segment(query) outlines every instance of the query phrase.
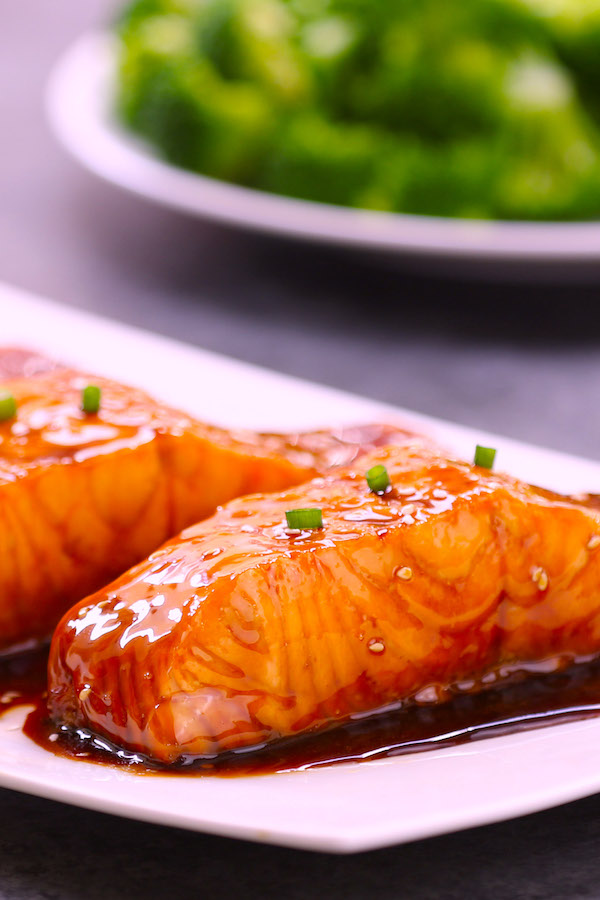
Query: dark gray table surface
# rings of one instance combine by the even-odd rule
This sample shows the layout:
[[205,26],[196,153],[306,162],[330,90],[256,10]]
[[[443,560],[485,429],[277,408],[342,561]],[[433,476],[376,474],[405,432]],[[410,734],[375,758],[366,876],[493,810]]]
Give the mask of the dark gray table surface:
[[[445,277],[433,267],[419,271],[359,256],[252,236],[176,216],[96,181],[67,158],[49,134],[43,112],[43,88],[52,62],[77,34],[106,20],[111,6],[100,0],[56,0],[52,4],[21,0],[4,8],[0,38],[0,278],[67,303],[266,366],[465,423],[600,460],[599,402],[600,398],[600,296],[592,282],[513,283]],[[351,857],[336,857],[255,845],[127,821],[1,790],[0,898],[156,898],[170,896],[270,898],[493,898],[600,898],[600,797],[594,797],[547,812],[454,835]]]

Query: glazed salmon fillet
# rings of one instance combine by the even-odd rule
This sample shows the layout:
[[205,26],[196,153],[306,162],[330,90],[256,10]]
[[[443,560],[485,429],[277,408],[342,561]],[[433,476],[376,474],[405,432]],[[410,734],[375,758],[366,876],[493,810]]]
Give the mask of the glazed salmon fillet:
[[[89,730],[120,746],[166,764],[253,746],[344,722],[353,716],[399,704],[440,702],[458,690],[474,690],[509,677],[532,661],[551,660],[557,667],[600,651],[600,512],[579,502],[535,488],[507,476],[446,458],[416,441],[380,449],[357,463],[278,494],[246,497],[231,502],[210,519],[187,530],[109,586],[70,610],[57,628],[51,648],[49,671],[49,705],[55,722]],[[300,531],[287,528],[285,512],[297,508],[320,508],[324,526]],[[386,466],[392,487],[383,495],[370,491],[364,471],[375,465]]]
[[[61,616],[76,601],[94,591],[143,558],[183,528],[213,513],[216,507],[234,497],[251,492],[278,490],[305,480],[332,465],[348,462],[360,451],[391,439],[399,430],[389,426],[367,426],[342,432],[283,436],[233,433],[197,422],[186,414],[155,402],[142,391],[54,365],[38,356],[10,349],[0,353],[0,374],[7,375],[0,387],[15,397],[18,415],[0,423],[0,650],[48,637]],[[89,415],[81,410],[81,389],[90,382],[102,389],[99,413]]]

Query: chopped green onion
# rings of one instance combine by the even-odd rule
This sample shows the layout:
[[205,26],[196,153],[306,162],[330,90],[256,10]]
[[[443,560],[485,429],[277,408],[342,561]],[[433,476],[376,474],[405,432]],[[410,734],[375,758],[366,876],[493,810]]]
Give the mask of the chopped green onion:
[[296,509],[285,511],[287,524],[290,529],[318,529],[323,527],[322,512],[320,508],[307,508],[303,509]]
[[489,469],[493,468],[496,453],[496,449],[482,446],[476,445],[474,464],[477,466]]
[[366,473],[366,479],[370,490],[377,493],[384,492],[390,485],[390,479],[386,467],[383,465],[376,465],[368,470]]
[[5,391],[0,391],[0,421],[7,421],[15,417],[17,409],[16,401],[13,395]]
[[101,389],[95,385],[90,384],[85,387],[82,392],[82,407],[83,411],[89,414],[93,414],[98,412],[100,407]]

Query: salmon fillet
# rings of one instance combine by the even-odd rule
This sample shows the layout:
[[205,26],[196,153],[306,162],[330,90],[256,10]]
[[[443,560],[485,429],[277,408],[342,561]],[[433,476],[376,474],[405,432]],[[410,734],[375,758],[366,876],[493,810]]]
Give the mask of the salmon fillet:
[[[600,511],[570,499],[440,455],[430,448],[411,443],[376,450],[357,463],[282,493],[234,500],[205,522],[188,529],[129,572],[70,611],[57,628],[51,648],[49,672],[49,705],[55,721],[92,730],[118,745],[164,763],[212,755],[326,727],[393,704],[441,702],[457,690],[476,690],[510,676],[529,662],[552,658],[558,666],[600,651]],[[286,509],[320,507],[324,527],[296,532],[286,528]],[[369,491],[364,470],[378,464],[386,465],[393,487],[382,496]]]
[[[367,426],[340,432],[282,436],[233,433],[198,422],[188,415],[157,403],[140,390],[56,366],[22,350],[0,352],[0,373],[13,375],[0,385],[17,399],[17,417],[0,423],[0,650],[48,637],[61,616],[74,603],[129,568],[183,528],[213,513],[216,507],[234,497],[251,492],[278,490],[305,480],[335,464],[346,463],[368,448],[391,439],[400,431],[392,426]],[[85,414],[81,408],[81,389],[90,382],[102,388],[99,414]]]

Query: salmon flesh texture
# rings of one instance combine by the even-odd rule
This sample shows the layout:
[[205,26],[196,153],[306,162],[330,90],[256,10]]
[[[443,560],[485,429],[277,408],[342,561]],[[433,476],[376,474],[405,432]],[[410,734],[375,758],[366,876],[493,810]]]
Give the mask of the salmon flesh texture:
[[[394,426],[365,426],[338,432],[280,436],[228,431],[200,423],[188,415],[158,403],[139,390],[57,366],[35,354],[7,349],[0,353],[1,388],[13,394],[18,404],[17,418],[0,423],[0,651],[47,638],[62,615],[75,602],[110,581],[187,526],[213,513],[216,507],[234,497],[251,492],[279,490],[309,478],[332,465],[349,462],[356,454],[400,434]],[[81,389],[90,382],[101,387],[101,408],[96,416],[81,410]]]
[[[446,458],[434,450],[410,441],[403,446],[379,448],[357,463],[281,493],[235,499],[208,520],[187,530],[106,588],[71,609],[57,628],[50,652],[49,703],[54,720],[102,735],[116,744],[164,763],[214,755],[320,729],[393,704],[442,701],[462,685],[474,690],[507,677],[526,662],[553,659],[560,665],[600,651],[600,512],[574,500],[537,489],[510,477]],[[294,532],[286,527],[285,510],[317,506],[323,512],[323,528]],[[381,495],[370,492],[363,472],[377,463],[387,466],[393,489]]]

